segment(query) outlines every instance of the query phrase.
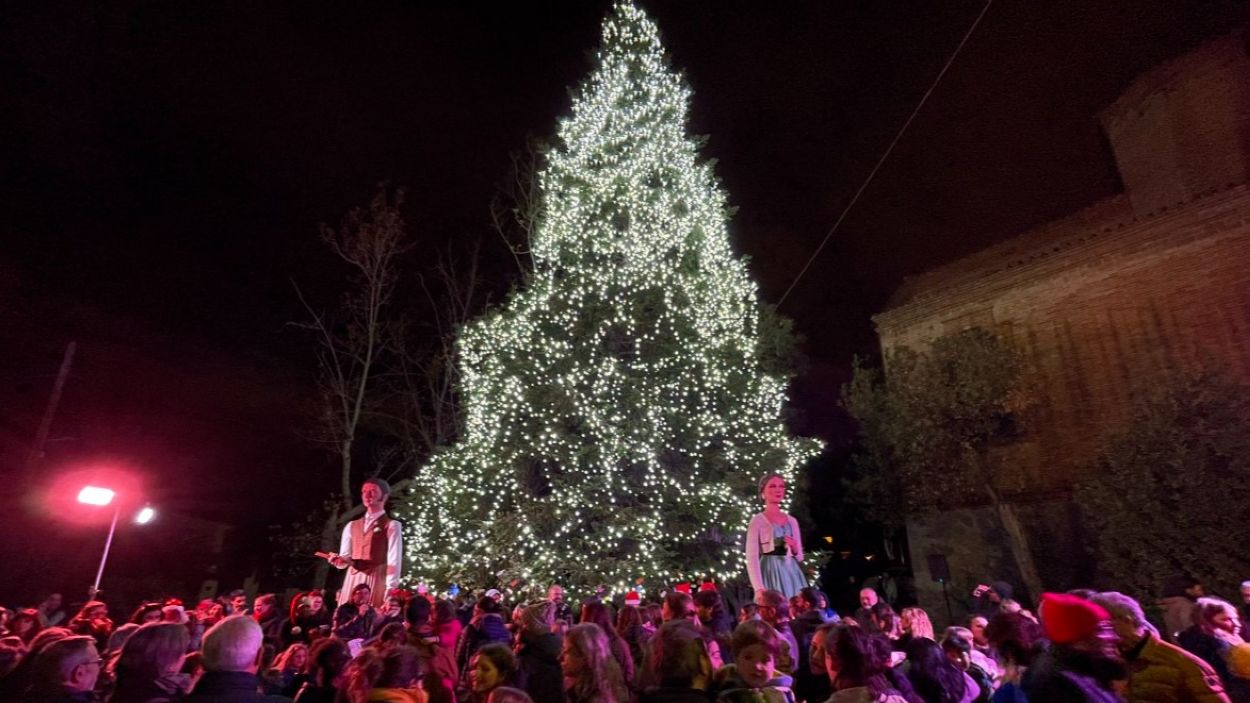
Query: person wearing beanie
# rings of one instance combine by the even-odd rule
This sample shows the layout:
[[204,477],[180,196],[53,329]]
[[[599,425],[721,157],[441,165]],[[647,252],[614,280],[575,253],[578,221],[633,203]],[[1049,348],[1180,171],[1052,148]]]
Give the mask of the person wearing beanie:
[[1109,614],[1104,608],[1086,599],[1066,594],[1046,593],[1042,597],[1040,610],[1043,630],[1052,645],[1049,651],[1039,656],[1023,677],[1022,688],[1029,703],[1114,703],[1121,700],[1113,689],[1114,682],[1128,678],[1124,664],[1117,651]]
[[1014,600],[1014,588],[1008,583],[1004,581],[995,581],[988,585],[980,584],[973,591],[973,601],[972,612],[983,616],[988,619],[1002,611],[1004,602]]
[[1129,703],[1226,703],[1230,700],[1225,693],[1216,672],[1202,660],[1178,647],[1160,639],[1157,631],[1146,619],[1139,602],[1117,591],[1094,594],[1091,600],[1109,613],[1119,649],[1128,664],[1128,684],[1125,696]]

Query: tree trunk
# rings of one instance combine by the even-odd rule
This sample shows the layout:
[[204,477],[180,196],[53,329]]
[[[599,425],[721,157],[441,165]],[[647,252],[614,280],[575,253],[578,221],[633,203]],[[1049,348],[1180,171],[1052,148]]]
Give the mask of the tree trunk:
[[[339,546],[335,541],[338,524],[339,510],[336,505],[327,518],[322,529],[320,543],[320,550],[325,552],[336,551]],[[324,589],[328,578],[330,563],[322,558],[318,562],[313,581],[313,588]]]
[[1022,581],[1030,596],[1036,603],[1043,591],[1042,583],[1025,533],[1014,505],[1001,500],[996,492],[992,492],[992,499],[1002,526],[1007,534],[1010,547]]
[[341,478],[341,486],[343,505],[345,510],[349,510],[352,508],[351,471],[352,457],[351,459],[352,439],[344,439],[340,449],[342,473]]

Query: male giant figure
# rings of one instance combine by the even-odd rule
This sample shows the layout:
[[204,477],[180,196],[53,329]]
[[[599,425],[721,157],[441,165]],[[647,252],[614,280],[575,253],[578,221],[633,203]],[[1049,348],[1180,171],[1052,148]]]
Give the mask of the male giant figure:
[[388,591],[398,587],[402,555],[402,525],[385,513],[385,504],[390,492],[389,484],[381,478],[369,478],[362,484],[361,495],[366,515],[348,523],[343,530],[339,554],[330,561],[336,568],[348,570],[339,597],[339,603],[350,603],[353,589],[359,584],[367,584],[370,588],[372,607],[379,608],[383,605]]

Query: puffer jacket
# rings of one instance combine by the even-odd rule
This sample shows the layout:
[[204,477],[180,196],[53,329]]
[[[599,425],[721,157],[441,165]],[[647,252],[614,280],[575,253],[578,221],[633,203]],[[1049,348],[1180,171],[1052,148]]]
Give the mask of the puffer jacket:
[[1228,703],[1220,678],[1206,662],[1176,646],[1162,641],[1151,633],[1147,633],[1145,642],[1138,653],[1128,661],[1129,675],[1127,697],[1131,703]]

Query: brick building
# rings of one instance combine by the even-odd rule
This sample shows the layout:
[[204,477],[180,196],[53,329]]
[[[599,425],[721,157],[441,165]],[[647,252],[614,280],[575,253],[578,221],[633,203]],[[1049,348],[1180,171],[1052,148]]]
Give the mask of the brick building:
[[[1139,76],[1117,100],[1099,115],[1124,186],[1122,193],[999,244],[907,280],[875,320],[883,350],[907,345],[918,349],[939,336],[972,327],[991,329],[1010,340],[1028,358],[1041,393],[1038,421],[1024,439],[995,457],[1024,469],[1022,482],[1011,491],[1026,517],[1046,586],[1063,589],[1089,577],[1089,563],[1074,558],[1080,518],[1067,496],[1075,470],[1091,456],[1101,436],[1121,426],[1134,394],[1167,372],[1213,361],[1250,383],[1250,65],[1246,31],[1238,31]],[[926,564],[926,555],[945,554],[949,560],[955,593],[977,581],[1013,573],[993,516],[987,510],[971,509],[909,522],[909,536],[921,603],[935,608],[942,600]]]

